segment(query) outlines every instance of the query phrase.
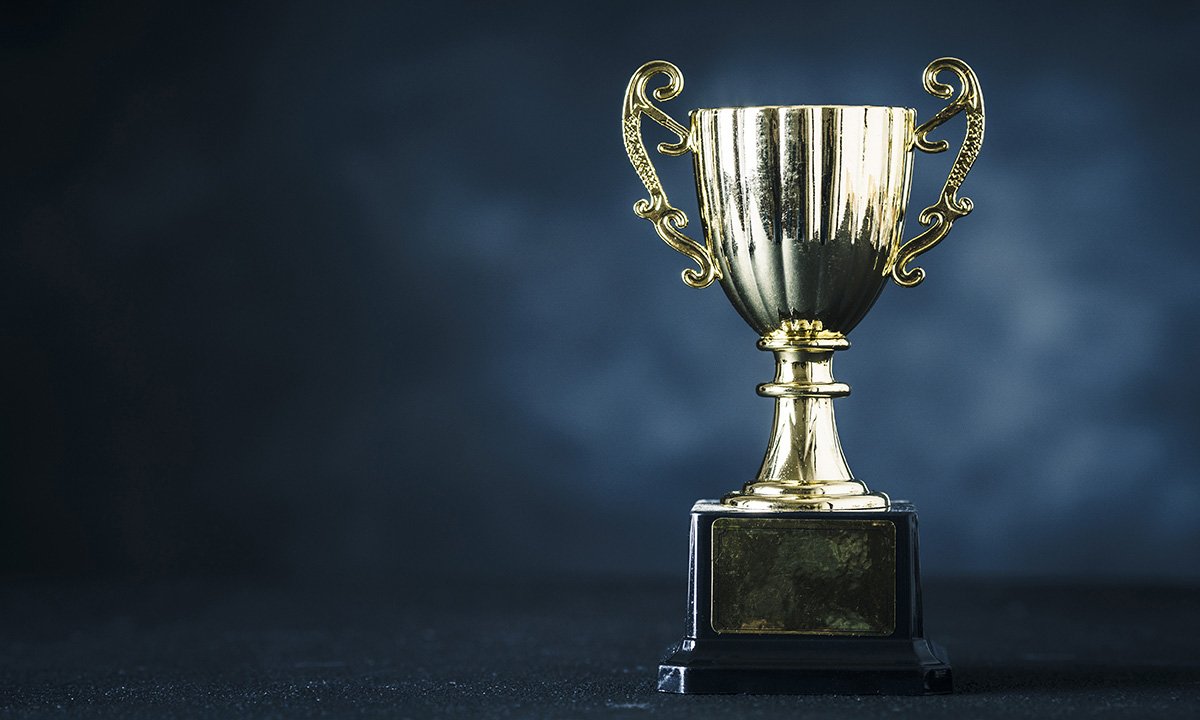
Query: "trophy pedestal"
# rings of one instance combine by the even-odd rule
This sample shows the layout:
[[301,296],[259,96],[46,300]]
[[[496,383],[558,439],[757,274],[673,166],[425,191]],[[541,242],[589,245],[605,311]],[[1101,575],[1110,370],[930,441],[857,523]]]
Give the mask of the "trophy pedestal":
[[693,508],[691,518],[691,552],[686,636],[659,665],[658,690],[677,693],[880,694],[918,695],[952,692],[951,671],[944,649],[923,637],[918,555],[916,510],[903,502],[879,511],[790,511],[750,512],[702,499]]

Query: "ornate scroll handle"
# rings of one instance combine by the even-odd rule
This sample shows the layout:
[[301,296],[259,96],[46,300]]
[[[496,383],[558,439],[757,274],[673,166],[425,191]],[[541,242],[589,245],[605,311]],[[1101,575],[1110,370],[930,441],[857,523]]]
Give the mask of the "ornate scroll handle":
[[678,68],[670,62],[658,60],[646,63],[633,74],[625,94],[623,110],[623,134],[624,144],[631,163],[650,195],[649,199],[639,199],[633,206],[635,214],[652,222],[660,238],[677,251],[689,257],[697,263],[698,269],[688,268],[683,271],[682,278],[687,285],[697,288],[706,287],[720,276],[710,247],[696,242],[680,231],[689,224],[685,214],[670,204],[641,138],[641,115],[645,114],[678,137],[678,143],[660,143],[657,148],[660,153],[673,156],[681,155],[691,150],[690,132],[651,102],[646,95],[648,82],[657,74],[667,75],[668,83],[654,90],[654,98],[660,101],[668,101],[678,96],[683,87],[683,78]]
[[961,89],[959,95],[947,106],[915,130],[914,144],[916,148],[929,153],[938,153],[947,150],[949,146],[945,140],[930,142],[928,133],[959,113],[966,112],[966,135],[937,202],[923,210],[917,220],[926,227],[924,231],[898,249],[892,268],[893,279],[901,286],[912,287],[923,281],[926,272],[920,268],[906,269],[907,264],[939,243],[949,232],[955,220],[969,214],[974,206],[969,198],[957,198],[957,191],[979,153],[984,134],[984,102],[977,76],[965,62],[954,58],[945,57],[934,60],[925,69],[923,81],[924,89],[932,95],[943,99],[952,97],[954,87],[938,80],[937,76],[944,70],[950,70],[957,76]]

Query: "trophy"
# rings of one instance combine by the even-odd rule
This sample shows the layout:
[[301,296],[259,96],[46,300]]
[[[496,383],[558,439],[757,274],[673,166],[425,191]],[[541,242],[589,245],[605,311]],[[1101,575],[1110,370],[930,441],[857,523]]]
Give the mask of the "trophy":
[[[735,309],[759,336],[758,349],[775,353],[775,379],[756,388],[759,395],[775,399],[774,421],[766,454],[756,477],[720,500],[699,500],[692,509],[686,635],[659,665],[659,691],[683,693],[857,693],[922,694],[951,692],[951,669],[944,650],[923,636],[915,508],[868,489],[847,466],[835,424],[832,401],[851,392],[831,374],[833,353],[850,347],[847,336],[873,306],[889,278],[907,288],[923,281],[925,272],[910,263],[940,242],[973,204],[956,195],[981,147],[984,131],[983,99],[975,73],[959,59],[941,57],[924,69],[924,89],[950,103],[926,122],[915,126],[915,110],[903,107],[801,105],[694,109],[686,128],[652,102],[673,100],[683,89],[682,73],[668,61],[651,61],[634,72],[623,101],[623,137],[627,154],[650,196],[634,203],[635,214],[650,221],[663,241],[695,262],[681,273],[685,284],[702,289],[717,280]],[[962,112],[967,133],[937,201],[917,216],[925,230],[901,243],[915,149],[934,154],[949,149],[946,140],[929,140],[929,133]],[[692,154],[704,244],[685,236],[686,215],[671,205],[640,136],[643,114],[679,138],[657,146],[666,155]],[[940,79],[947,71],[957,79],[958,90]],[[666,78],[648,95],[649,83],[660,75]]]

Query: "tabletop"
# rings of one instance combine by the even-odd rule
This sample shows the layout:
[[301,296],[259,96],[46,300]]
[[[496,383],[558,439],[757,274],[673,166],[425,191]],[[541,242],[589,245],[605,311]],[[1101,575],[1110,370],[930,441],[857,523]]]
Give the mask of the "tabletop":
[[533,581],[412,579],[387,586],[363,586],[344,581],[285,583],[250,581],[97,582],[8,580],[0,588],[0,716],[7,718],[238,718],[381,717],[404,718],[717,718],[1193,717],[1200,699],[1200,586],[943,579],[926,583],[926,634],[948,648],[955,671],[955,694],[929,697],[823,696],[677,696],[655,692],[657,660],[682,632],[683,578]]

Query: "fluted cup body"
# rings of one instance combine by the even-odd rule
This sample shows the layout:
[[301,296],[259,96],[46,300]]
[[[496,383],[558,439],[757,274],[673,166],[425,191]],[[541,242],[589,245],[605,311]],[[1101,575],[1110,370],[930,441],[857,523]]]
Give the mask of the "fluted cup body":
[[775,106],[695,110],[692,115],[694,161],[701,220],[720,272],[721,285],[737,312],[764,337],[788,320],[818,321],[826,331],[845,334],[858,324],[875,302],[889,276],[900,241],[911,180],[914,110],[898,107],[840,106]]

